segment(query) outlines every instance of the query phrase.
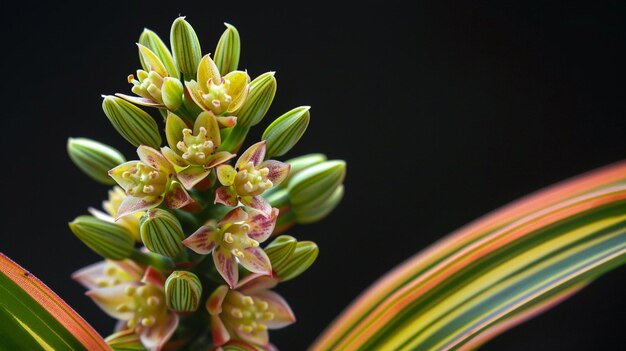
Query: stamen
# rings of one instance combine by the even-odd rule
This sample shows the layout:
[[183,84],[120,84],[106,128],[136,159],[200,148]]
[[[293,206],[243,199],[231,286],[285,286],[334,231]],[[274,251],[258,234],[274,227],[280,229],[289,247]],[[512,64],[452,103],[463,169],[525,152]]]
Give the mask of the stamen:
[[231,311],[231,315],[235,318],[239,318],[237,319],[243,318],[243,314],[241,310],[237,308],[232,308]]
[[226,232],[224,235],[224,241],[228,243],[233,243],[234,241],[232,234],[230,232]]
[[254,188],[250,181],[249,181],[244,184],[244,188],[247,192],[251,192],[255,189]]
[[221,106],[221,102],[217,99],[213,99],[211,102],[214,107],[219,108]]
[[266,321],[269,321],[274,319],[275,315],[271,312],[264,312],[263,315],[262,319]]
[[141,324],[145,327],[150,327],[154,325],[156,321],[154,317],[153,316],[149,316],[151,317],[144,318],[141,320]]
[[130,297],[134,296],[136,292],[136,288],[133,286],[127,286],[124,291],[125,291],[125,294]]
[[269,308],[269,304],[265,301],[261,300],[257,300],[256,306],[262,311],[265,311]]
[[240,324],[239,329],[244,332],[246,333],[250,333],[254,330],[253,329],[250,325],[246,325]]
[[151,307],[156,306],[160,304],[160,301],[158,297],[154,296],[151,296],[147,298],[146,302],[147,306]]
[[153,192],[154,190],[154,186],[150,185],[145,185],[143,188],[143,192],[149,194]]
[[241,303],[246,306],[250,306],[254,304],[254,300],[249,296],[242,296],[241,299]]
[[131,310],[129,305],[125,304],[121,304],[117,306],[116,307],[116,311],[122,313],[123,313],[127,312]]
[[177,148],[181,151],[186,152],[188,150],[187,146],[183,141],[179,141],[176,145]]

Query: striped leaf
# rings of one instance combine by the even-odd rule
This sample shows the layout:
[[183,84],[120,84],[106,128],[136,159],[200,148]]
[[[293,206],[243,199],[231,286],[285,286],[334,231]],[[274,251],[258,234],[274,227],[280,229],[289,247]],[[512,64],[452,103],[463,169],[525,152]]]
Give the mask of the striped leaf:
[[0,350],[111,350],[100,335],[71,308],[44,284],[21,267],[0,253]]
[[169,257],[176,257],[183,249],[182,241],[185,237],[180,223],[176,217],[168,211],[160,209],[151,209],[142,216],[140,220],[140,232],[141,238],[144,244],[150,251]]
[[390,350],[469,350],[477,347],[499,333],[548,309],[578,291],[595,278],[626,261],[626,163],[620,163],[547,189],[505,207],[461,229],[410,259],[383,277],[358,298],[323,334],[313,346],[312,350],[342,350],[355,349]]
[[162,141],[157,124],[151,116],[147,113],[131,103],[116,96],[104,96],[102,107],[107,117],[118,133],[119,133],[129,142],[134,146],[145,145],[158,149]]
[[277,156],[281,156],[288,152],[297,142],[302,137],[308,126],[310,118],[309,107],[303,106],[292,110],[279,117],[271,123],[263,133],[262,140],[267,140],[267,158]]
[[222,35],[217,45],[215,52],[215,64],[219,67],[221,75],[225,75],[230,72],[237,70],[239,62],[241,47],[239,34],[236,28],[228,23],[224,23],[227,28]]

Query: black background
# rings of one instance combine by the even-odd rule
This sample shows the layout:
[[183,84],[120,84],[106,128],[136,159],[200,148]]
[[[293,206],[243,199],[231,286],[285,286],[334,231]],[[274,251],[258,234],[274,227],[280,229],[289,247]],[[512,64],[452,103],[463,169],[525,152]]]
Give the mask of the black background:
[[[169,24],[180,14],[185,15],[199,34],[204,53],[213,52],[226,20],[238,27],[243,45],[241,65],[252,77],[275,69],[279,87],[275,102],[257,134],[275,117],[298,105],[312,105],[310,130],[286,157],[317,151],[348,162],[345,199],[337,210],[323,222],[289,231],[293,236],[318,242],[321,251],[317,263],[302,277],[279,287],[299,317],[296,325],[270,334],[276,345],[285,350],[303,350],[356,295],[386,271],[449,232],[510,201],[558,181],[626,157],[625,87],[626,10],[623,1],[578,3],[521,1],[417,2],[411,10],[386,1],[374,7],[349,8],[309,2],[286,7],[265,2],[252,6],[239,2],[202,1],[192,6],[183,0],[163,5],[155,2],[91,3],[71,7],[55,1],[53,5],[37,5],[27,1],[2,13],[2,75],[2,228],[0,250],[26,267],[55,290],[104,335],[114,324],[83,295],[84,289],[68,278],[71,272],[99,259],[77,240],[67,228],[67,222],[104,200],[107,188],[88,181],[65,156],[66,138],[83,135],[117,147],[132,159],[135,150],[113,131],[101,110],[101,94],[131,91],[125,77],[139,67],[134,43],[145,26],[169,38]],[[626,273],[623,267],[594,282],[588,289],[546,314],[495,339],[483,348],[489,350],[609,349],[623,339]]]

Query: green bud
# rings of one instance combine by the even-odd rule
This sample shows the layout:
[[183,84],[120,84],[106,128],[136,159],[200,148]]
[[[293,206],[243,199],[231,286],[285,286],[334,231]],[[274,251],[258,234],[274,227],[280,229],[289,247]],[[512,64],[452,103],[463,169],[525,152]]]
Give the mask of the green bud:
[[176,312],[193,312],[199,307],[202,294],[202,285],[198,277],[193,273],[185,271],[175,271],[170,274],[165,283],[165,289],[166,303],[169,309]]
[[267,127],[261,139],[267,141],[267,148],[266,152],[267,158],[277,156],[281,156],[288,152],[297,142],[304,133],[309,123],[310,117],[309,108],[311,107],[306,106],[296,108],[279,117]]
[[224,23],[227,28],[222,35],[216,47],[214,60],[222,76],[232,71],[237,70],[240,56],[240,47],[241,47],[239,34],[236,28],[228,23]]
[[288,185],[290,201],[294,209],[319,205],[332,195],[342,183],[345,177],[346,169],[345,161],[341,160],[332,160],[320,163],[301,171],[292,178]]
[[271,205],[273,207],[280,208],[289,203],[289,192],[285,188],[277,187],[264,192],[262,195]]
[[333,211],[343,198],[344,190],[344,186],[340,185],[331,195],[322,202],[308,206],[296,206],[291,210],[295,215],[295,221],[300,224],[310,224],[321,220]]
[[91,178],[100,183],[107,185],[115,185],[116,183],[108,174],[109,170],[126,161],[123,155],[115,149],[109,146],[93,140],[85,138],[69,138],[67,144],[67,151],[71,160],[80,169]]
[[187,78],[195,77],[199,63],[202,57],[200,44],[197,36],[193,28],[183,17],[178,17],[173,23],[171,28],[170,37],[171,46],[173,53],[175,63],[179,71]]
[[250,92],[244,104],[237,115],[237,125],[249,127],[256,125],[264,118],[274,98],[277,88],[277,83],[273,72],[267,72],[254,79],[250,84]]
[[103,96],[102,108],[109,120],[117,131],[129,142],[134,146],[145,145],[158,149],[161,144],[161,137],[156,123],[150,115],[141,109],[129,102],[115,96]]
[[183,102],[184,96],[184,88],[182,84],[179,79],[169,77],[165,77],[163,83],[162,90],[162,94],[163,102],[167,108],[171,111],[177,110],[181,106]]
[[311,266],[317,257],[319,251],[317,246],[314,242],[308,241],[297,242],[295,238],[285,235],[276,238],[265,250],[271,261],[273,270],[276,275],[282,281],[291,280],[304,272]]
[[131,233],[121,226],[88,215],[84,215],[76,218],[73,222],[69,223],[70,230],[86,245],[102,257],[115,260],[121,260],[129,257],[134,249],[134,243]]
[[115,351],[144,351],[146,350],[141,340],[140,335],[136,333],[134,329],[126,329],[112,334],[105,339],[106,343]]
[[323,154],[320,153],[308,154],[293,158],[286,161],[291,167],[290,172],[287,179],[280,184],[285,185],[289,183],[290,179],[291,179],[297,174],[306,169],[322,162],[327,161],[327,157]]
[[[139,38],[139,43],[151,50],[161,61],[165,67],[170,77],[179,78],[179,72],[175,65],[170,51],[160,37],[154,32],[145,28]],[[139,57],[143,68],[147,73],[151,70],[144,60],[142,55],[140,53]]]
[[176,217],[171,213],[165,210],[155,208],[148,211],[140,218],[140,233],[142,241],[148,250],[169,257],[176,257],[183,249],[182,241],[185,237],[180,223]]

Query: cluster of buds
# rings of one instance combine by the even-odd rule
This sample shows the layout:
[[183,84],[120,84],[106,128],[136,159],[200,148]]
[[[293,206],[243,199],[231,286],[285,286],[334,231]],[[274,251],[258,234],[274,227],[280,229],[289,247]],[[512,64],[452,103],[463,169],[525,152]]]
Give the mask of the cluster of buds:
[[[240,55],[240,37],[234,26],[227,24],[213,55],[203,55],[197,35],[189,23],[182,17],[175,20],[171,28],[169,48],[155,32],[145,29],[137,44],[141,68],[127,77],[133,94],[103,95],[103,111],[117,132],[137,149],[137,159],[129,161],[116,149],[87,138],[68,139],[68,153],[73,162],[93,180],[112,187],[101,209],[89,208],[89,214],[78,217],[68,225],[77,238],[105,260],[75,272],[73,278],[88,289],[87,295],[108,314],[120,321],[106,340],[113,349],[153,350],[197,349],[212,350],[229,349],[274,350],[267,330],[285,327],[296,320],[287,302],[274,290],[280,283],[297,277],[309,268],[317,258],[318,248],[313,241],[299,241],[290,235],[279,235],[295,225],[317,222],[329,214],[341,200],[346,167],[342,160],[328,160],[323,154],[312,154],[281,161],[272,158],[286,155],[303,135],[310,121],[309,106],[294,108],[270,122],[259,140],[253,141],[244,148],[249,130],[264,120],[276,93],[275,72],[266,72],[252,80],[245,70],[238,70]],[[154,112],[162,117],[154,119]]]

